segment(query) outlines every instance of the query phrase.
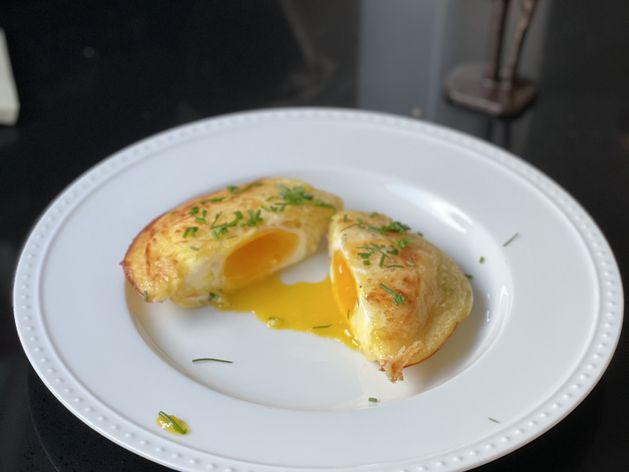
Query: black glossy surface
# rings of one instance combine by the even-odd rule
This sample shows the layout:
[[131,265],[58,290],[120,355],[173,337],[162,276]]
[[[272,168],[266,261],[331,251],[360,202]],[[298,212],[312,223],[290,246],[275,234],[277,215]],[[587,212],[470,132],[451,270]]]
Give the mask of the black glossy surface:
[[[15,334],[10,297],[13,270],[22,242],[41,211],[73,179],[111,153],[139,139],[178,124],[231,111],[283,105],[330,105],[372,109],[420,117],[471,133],[509,149],[547,173],[576,197],[602,228],[625,274],[629,264],[628,216],[629,205],[629,4],[625,1],[542,1],[525,50],[524,72],[539,85],[540,97],[522,117],[507,121],[488,118],[449,105],[442,96],[444,76],[455,64],[484,58],[489,0],[362,1],[302,1],[90,2],[17,0],[0,3],[0,27],[5,29],[22,106],[18,125],[0,128],[0,471],[155,471],[164,469],[107,441],[78,420],[54,399],[29,367]],[[505,457],[478,469],[486,472],[543,470],[570,471],[629,471],[629,348],[625,329],[611,367],[587,399],[560,424],[530,444]]]

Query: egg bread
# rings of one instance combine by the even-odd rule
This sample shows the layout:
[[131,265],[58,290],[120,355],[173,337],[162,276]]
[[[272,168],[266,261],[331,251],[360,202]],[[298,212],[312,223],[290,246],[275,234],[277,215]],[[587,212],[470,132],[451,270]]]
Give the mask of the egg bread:
[[391,381],[403,380],[403,367],[421,362],[438,350],[458,325],[470,312],[473,300],[472,289],[465,275],[445,253],[417,234],[410,232],[408,227],[381,214],[352,211],[340,211],[333,216],[329,229],[330,275],[334,294],[338,307],[348,318],[351,331],[359,346],[359,350],[369,359],[377,362]]
[[234,186],[192,199],[158,217],[141,230],[129,247],[121,264],[128,281],[148,302],[170,300],[183,307],[196,307],[211,303],[227,305],[229,292],[266,277],[272,273],[298,262],[315,252],[334,212],[343,207],[339,197],[317,189],[302,181],[282,178],[264,178],[241,186]]

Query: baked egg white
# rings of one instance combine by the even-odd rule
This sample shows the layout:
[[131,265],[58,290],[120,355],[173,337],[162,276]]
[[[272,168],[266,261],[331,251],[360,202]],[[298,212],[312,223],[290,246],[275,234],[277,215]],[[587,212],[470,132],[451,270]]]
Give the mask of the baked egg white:
[[148,224],[133,240],[121,264],[128,280],[148,302],[170,300],[183,307],[195,307],[210,303],[226,307],[229,302],[229,293],[260,280],[283,268],[296,263],[313,253],[327,230],[330,217],[343,206],[341,199],[299,180],[280,178],[264,178],[241,186],[230,186],[225,189],[195,198],[169,211]]
[[403,367],[421,362],[438,350],[458,325],[470,312],[473,299],[471,286],[465,275],[446,254],[419,235],[409,231],[409,227],[382,214],[353,211],[340,211],[333,216],[329,230],[330,274],[333,292],[340,312],[346,314],[352,334],[363,354],[369,359],[377,362],[391,381],[403,380]]

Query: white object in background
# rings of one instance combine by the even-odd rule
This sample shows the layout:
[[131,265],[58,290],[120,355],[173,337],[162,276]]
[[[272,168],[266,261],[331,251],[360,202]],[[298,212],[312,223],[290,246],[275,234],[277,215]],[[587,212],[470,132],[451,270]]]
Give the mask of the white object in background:
[[0,124],[14,125],[17,120],[19,112],[19,103],[8,52],[4,31],[0,29]]

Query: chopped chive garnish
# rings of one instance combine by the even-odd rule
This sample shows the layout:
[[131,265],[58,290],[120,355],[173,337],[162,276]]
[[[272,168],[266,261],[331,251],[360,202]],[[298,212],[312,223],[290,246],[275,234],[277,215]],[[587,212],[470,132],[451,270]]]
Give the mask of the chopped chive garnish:
[[248,208],[247,213],[248,211],[249,218],[245,224],[247,225],[245,226],[253,227],[263,220],[263,218],[259,215],[261,214],[261,210],[254,211]]
[[277,317],[270,317],[267,321],[266,323],[268,327],[275,327],[279,326],[282,322],[283,321],[281,318]]
[[193,206],[190,211],[190,215],[195,215],[199,213],[199,207],[197,206]]
[[215,227],[215,225],[220,217],[222,213],[223,212],[219,212],[215,215],[214,219],[211,224],[210,227],[213,228]]
[[234,195],[243,193],[255,187],[261,186],[263,184],[260,182],[254,182],[252,183],[247,185],[243,187],[240,187],[235,185],[231,185],[227,187],[227,189],[230,193],[230,194]]
[[295,205],[300,205],[305,203],[306,201],[313,200],[314,197],[312,195],[306,194],[304,186],[297,186],[291,189],[285,185],[281,184],[277,186],[280,189],[279,196],[283,199],[286,204]]
[[223,197],[215,197],[203,200],[200,201],[200,204],[204,205],[208,203],[208,202],[213,203],[215,203],[223,201],[226,197],[222,196]]
[[332,326],[332,324],[329,324],[325,325],[320,325],[312,327],[312,329],[323,329],[328,328]]
[[216,240],[221,236],[229,231],[229,228],[236,226],[240,220],[242,220],[243,216],[242,212],[238,211],[234,211],[234,219],[226,223],[218,225],[216,223],[220,214],[220,213],[216,216],[212,225],[211,224],[212,234]]
[[190,249],[194,251],[199,251],[200,249],[199,247],[195,246],[190,246]]
[[411,227],[399,222],[400,221],[395,221],[391,220],[387,225],[380,227],[380,231],[384,233],[403,233],[411,229]]
[[280,183],[277,187],[279,188],[279,195],[282,199],[284,201],[278,205],[286,206],[291,205],[295,206],[300,205],[307,205],[333,209],[336,207],[319,199],[310,194],[307,194],[305,188],[302,186],[293,187],[292,189]]
[[397,244],[400,249],[404,249],[408,244],[409,242],[408,238],[402,238],[397,241]]
[[205,224],[207,223],[207,220],[203,217],[195,217],[195,221],[196,223]]
[[504,243],[503,242],[503,247],[506,247],[508,245],[519,236],[519,233],[516,232],[511,238]]
[[211,302],[212,302],[216,301],[220,299],[220,295],[216,293],[212,292],[210,292],[208,297],[208,301]]
[[224,196],[220,196],[222,197],[214,197],[207,199],[202,200],[199,202],[201,205],[205,205],[208,203],[217,203],[223,201],[226,197]]
[[467,274],[467,272],[465,275],[467,278],[471,280],[472,278],[473,280],[473,276],[471,274]]
[[357,247],[358,250],[365,251],[357,253],[357,256],[363,260],[363,265],[368,266],[371,264],[370,257],[375,254],[380,254],[378,263],[379,267],[391,268],[402,267],[400,264],[391,264],[385,265],[386,259],[399,254],[399,250],[393,246],[388,247],[380,244],[371,243],[366,245]]
[[404,303],[405,301],[405,297],[401,294],[397,292],[396,292],[382,283],[378,285],[386,292],[390,295],[392,296],[393,303],[396,305],[400,305]]
[[369,228],[376,231],[381,233],[394,232],[399,233],[403,233],[410,229],[410,227],[398,221],[391,220],[387,225],[383,225],[379,227],[369,226]]
[[187,227],[184,232],[183,234],[183,238],[187,238],[189,236],[195,236],[198,230],[198,227]]
[[143,295],[145,301],[148,301],[149,295],[147,290],[144,290]]
[[262,206],[261,208],[266,211],[270,213],[278,213],[282,212],[285,208],[285,206],[278,206],[273,205],[269,206]]
[[369,397],[368,400],[370,403],[378,403],[379,401],[379,399],[375,397]]
[[480,256],[479,261],[479,263],[483,264],[485,262],[485,258],[484,256]]
[[366,229],[367,227],[364,223],[364,221],[360,218],[358,218],[355,223],[350,224],[341,230],[342,231],[346,231],[346,230],[351,228],[356,227],[363,229]]
[[159,417],[160,417],[166,421],[177,433],[182,434],[186,434],[187,430],[174,419],[174,418],[162,411],[159,411]]
[[233,361],[223,359],[215,358],[196,358],[192,360],[193,363],[202,362],[213,362],[226,363],[233,364]]
[[491,417],[488,417],[489,420],[495,423],[499,423],[501,422]]

